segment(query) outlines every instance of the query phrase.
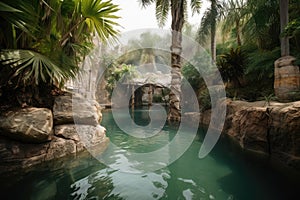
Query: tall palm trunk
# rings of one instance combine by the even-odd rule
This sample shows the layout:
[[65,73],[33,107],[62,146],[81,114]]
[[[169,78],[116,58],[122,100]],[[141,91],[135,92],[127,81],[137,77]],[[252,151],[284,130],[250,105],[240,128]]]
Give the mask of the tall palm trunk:
[[215,63],[216,61],[216,29],[215,24],[212,24],[211,31],[211,49],[212,63]]
[[236,37],[237,41],[237,45],[240,46],[242,45],[241,38],[240,24],[239,20],[240,19],[236,20],[236,35],[237,39]]
[[216,19],[217,15],[216,4],[216,0],[212,0],[211,3],[211,12],[214,12],[212,13],[211,32],[211,50],[212,62],[215,63],[216,61]]
[[[274,90],[276,95],[280,101],[286,102],[298,100],[300,99],[300,74],[299,67],[294,65],[295,58],[289,55],[289,41],[287,37],[281,37],[281,58],[277,59],[274,64],[275,65],[274,76]],[[281,32],[283,32],[285,27],[288,23],[288,8],[289,0],[280,0],[280,16]]]
[[[280,0],[280,15],[281,33],[285,31],[284,30],[286,26],[288,23],[288,8],[289,0]],[[289,40],[287,36],[285,36],[281,38],[281,56],[288,56],[289,54]]]
[[182,39],[182,35],[181,33],[184,22],[184,1],[182,0],[172,0],[171,3],[171,7],[172,23],[171,27],[173,32],[172,33],[171,59],[171,68],[172,66],[171,75],[172,76],[171,83],[171,91],[169,97],[170,109],[169,107],[168,119],[171,120],[179,121],[181,118],[181,108],[180,104],[181,100],[181,78],[182,80],[181,71],[181,55],[182,49],[181,45]]

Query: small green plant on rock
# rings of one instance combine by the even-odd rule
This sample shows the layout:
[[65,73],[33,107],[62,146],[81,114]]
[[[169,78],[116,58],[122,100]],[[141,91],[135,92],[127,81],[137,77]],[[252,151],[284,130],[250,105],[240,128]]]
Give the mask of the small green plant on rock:
[[107,84],[106,88],[108,92],[112,95],[112,93],[115,87],[116,87],[116,83],[119,81],[123,81],[121,82],[126,83],[128,82],[133,78],[138,76],[138,74],[136,70],[136,66],[123,64],[118,67],[110,69],[110,74],[107,75]]
[[270,94],[266,96],[264,96],[265,102],[264,106],[267,106],[265,105],[270,106],[270,102],[277,99],[276,98],[276,97],[274,93],[273,93],[271,94]]

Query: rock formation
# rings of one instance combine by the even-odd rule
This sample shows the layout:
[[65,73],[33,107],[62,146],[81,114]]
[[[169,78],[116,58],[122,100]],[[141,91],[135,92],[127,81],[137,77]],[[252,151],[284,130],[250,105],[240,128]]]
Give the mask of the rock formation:
[[[273,158],[278,160],[295,169],[300,170],[300,101],[288,103],[271,102],[269,106],[265,101],[254,102],[234,101],[228,99],[226,100],[227,108],[227,112],[222,134],[229,136],[245,149],[269,155]],[[202,125],[208,126],[210,122],[210,111],[205,111],[204,113],[200,113],[200,123]],[[193,123],[193,116],[198,116],[199,113],[189,113],[185,115],[192,120],[187,120]]]
[[299,67],[295,65],[294,64],[296,58],[295,58],[291,56],[284,56],[275,61],[274,66],[275,64],[274,75],[274,88],[275,94],[281,102],[289,102],[293,101],[298,100],[300,99],[300,74]]
[[53,119],[51,110],[44,108],[27,108],[23,109],[20,109],[16,111],[10,111],[3,113],[0,117],[0,128],[1,132],[0,134],[9,137],[9,138],[18,140],[22,142],[37,143],[45,142],[51,140],[53,123]]
[[67,94],[68,95],[56,97],[53,110],[53,116],[51,110],[43,108],[28,108],[8,111],[0,115],[0,173],[29,167],[43,162],[70,155],[76,155],[80,152],[84,151],[86,146],[91,147],[97,147],[97,152],[102,153],[107,146],[109,141],[105,134],[105,128],[98,124],[101,122],[102,116],[99,105],[94,101],[88,101],[77,95],[74,96]]

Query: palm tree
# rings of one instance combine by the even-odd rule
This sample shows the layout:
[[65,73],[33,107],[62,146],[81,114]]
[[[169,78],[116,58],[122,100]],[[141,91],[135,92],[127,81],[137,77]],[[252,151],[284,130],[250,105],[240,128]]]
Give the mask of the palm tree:
[[[114,15],[118,11],[118,7],[109,1],[105,2],[100,0],[68,0],[64,1],[56,0],[45,0],[41,1],[23,0],[19,0],[12,2],[8,0],[1,1],[0,18],[1,23],[0,38],[1,43],[0,62],[0,68],[1,72],[0,81],[0,89],[10,88],[12,90],[19,92],[28,92],[38,94],[37,90],[44,90],[44,86],[52,88],[53,84],[62,86],[64,82],[70,78],[75,77],[79,70],[78,64],[89,50],[92,45],[92,39],[95,32],[102,41],[107,41],[109,37],[114,37],[117,33],[115,26],[117,25],[113,20],[119,17]],[[9,72],[4,76],[3,71]]]
[[205,12],[201,20],[201,24],[199,30],[198,28],[197,38],[198,42],[203,43],[201,44],[205,43],[206,39],[207,36],[210,35],[211,43],[210,41],[210,46],[212,61],[214,64],[216,61],[216,32],[217,22],[221,20],[222,14],[222,6],[219,0],[210,0],[211,2],[211,6]]
[[[128,53],[123,56],[122,57],[119,61],[119,62],[123,62],[125,63],[129,61],[133,62],[129,64],[133,64],[143,66],[147,66],[148,69],[144,69],[147,71],[156,71],[156,66],[155,62],[158,58],[161,62],[162,60],[162,56],[161,55],[162,53],[155,49],[149,47],[157,46],[163,44],[162,42],[163,38],[156,34],[149,32],[145,32],[141,34],[139,39],[131,40],[128,41],[127,48]],[[131,50],[133,49],[134,51]]]
[[218,68],[223,79],[226,83],[232,82],[234,88],[238,88],[243,87],[239,79],[243,77],[245,69],[245,58],[244,54],[241,50],[239,46],[235,49],[231,48],[229,52],[224,54],[220,55],[217,62]]
[[245,0],[230,0],[223,4],[224,16],[224,22],[222,26],[222,31],[223,33],[227,33],[231,31],[232,31],[233,26],[235,28],[236,40],[237,45],[240,46],[242,45],[241,34],[242,36],[242,29],[244,25],[247,18],[247,16],[245,13],[245,8],[246,4]]
[[[289,20],[288,17],[288,10],[289,0],[280,0],[280,27],[281,33],[283,33],[287,25]],[[287,36],[283,36],[281,39],[281,56],[288,56],[289,54],[289,40]]]
[[279,7],[278,0],[248,0],[245,9],[244,14],[247,15],[247,19],[243,29],[243,34],[245,39],[245,43],[253,43],[257,44],[258,48],[264,50],[272,50],[280,45],[279,35],[280,33],[280,29],[278,25],[280,17],[279,16]]
[[[283,36],[281,39],[281,58],[275,61],[275,71],[274,88],[276,96],[282,101],[292,101],[300,99],[300,74],[299,67],[294,65],[295,58],[289,55],[289,40],[287,36]],[[280,0],[280,25],[281,33],[284,33],[285,29],[288,24],[288,12],[289,0]]]
[[[169,97],[169,102],[170,106],[169,108],[168,119],[178,121],[181,119],[181,105],[180,107],[181,99],[181,77],[182,79],[181,70],[181,53],[182,49],[181,45],[182,39],[182,30],[184,23],[186,11],[187,4],[186,0],[141,0],[143,7],[155,2],[156,8],[156,17],[159,25],[164,26],[168,16],[169,11],[171,11],[172,22],[171,26],[172,32],[171,57],[171,68],[172,66],[171,75],[172,76],[171,83],[171,91]],[[193,12],[200,13],[201,4],[201,0],[191,0],[190,4]]]

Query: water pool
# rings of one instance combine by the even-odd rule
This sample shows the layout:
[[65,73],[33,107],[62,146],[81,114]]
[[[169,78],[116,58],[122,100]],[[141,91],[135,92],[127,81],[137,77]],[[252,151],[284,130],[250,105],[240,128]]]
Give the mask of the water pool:
[[[68,158],[41,165],[27,172],[1,178],[0,185],[1,199],[100,199],[127,199],[131,200],[158,199],[226,199],[254,200],[299,199],[300,191],[300,175],[265,157],[251,154],[243,151],[230,142],[227,138],[221,138],[211,153],[203,159],[197,158],[205,130],[200,128],[194,141],[183,155],[173,163],[157,171],[140,174],[127,173],[109,168],[86,153],[76,158]],[[111,141],[126,150],[145,152],[160,148],[173,139],[177,129],[177,124],[166,124],[160,134],[146,139],[136,139],[121,131],[116,125],[110,111],[104,111],[102,124],[107,128],[107,135]],[[149,121],[147,109],[136,109],[134,115],[136,122],[141,125],[146,125]],[[120,158],[124,157],[125,151],[114,152],[117,159],[115,159],[116,164],[120,164]]]

